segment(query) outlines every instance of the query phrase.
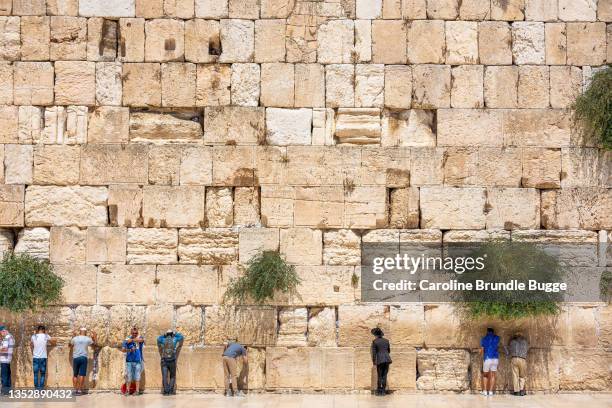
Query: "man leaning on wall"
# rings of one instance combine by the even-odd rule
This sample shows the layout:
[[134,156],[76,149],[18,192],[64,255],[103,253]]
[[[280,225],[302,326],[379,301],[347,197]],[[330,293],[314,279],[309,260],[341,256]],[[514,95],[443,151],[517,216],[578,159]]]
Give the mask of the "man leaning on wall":
[[527,356],[529,347],[527,339],[523,336],[521,332],[516,332],[511,339],[509,343],[509,350],[508,352],[511,358],[511,362],[513,383],[513,394],[516,396],[522,396],[526,395],[525,386],[527,371]]

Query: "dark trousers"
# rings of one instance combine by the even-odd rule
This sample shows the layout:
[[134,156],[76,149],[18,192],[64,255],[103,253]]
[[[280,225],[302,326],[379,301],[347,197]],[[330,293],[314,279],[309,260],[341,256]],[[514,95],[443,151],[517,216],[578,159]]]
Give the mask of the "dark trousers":
[[382,393],[384,393],[387,385],[387,376],[389,369],[389,363],[379,363],[381,364],[377,364],[377,379],[378,377],[377,384],[377,392]]
[[176,378],[176,359],[169,360],[163,359],[161,361],[161,367],[163,390],[163,394],[170,394],[175,392]]
[[43,389],[45,384],[46,371],[47,367],[47,358],[33,358],[34,387],[37,389]]
[[1,363],[0,366],[1,388],[2,395],[3,394],[7,394],[11,388],[11,371],[10,364],[6,363]]

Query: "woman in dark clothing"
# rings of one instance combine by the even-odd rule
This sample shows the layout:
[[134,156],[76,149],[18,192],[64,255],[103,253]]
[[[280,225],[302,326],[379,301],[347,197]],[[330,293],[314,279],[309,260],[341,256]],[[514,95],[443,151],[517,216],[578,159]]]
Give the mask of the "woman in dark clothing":
[[379,328],[375,328],[370,331],[375,337],[371,346],[371,350],[372,360],[377,369],[377,389],[375,395],[382,396],[386,394],[387,376],[389,369],[389,365],[392,363],[390,355],[390,344],[388,340],[383,337],[384,335],[383,331]]

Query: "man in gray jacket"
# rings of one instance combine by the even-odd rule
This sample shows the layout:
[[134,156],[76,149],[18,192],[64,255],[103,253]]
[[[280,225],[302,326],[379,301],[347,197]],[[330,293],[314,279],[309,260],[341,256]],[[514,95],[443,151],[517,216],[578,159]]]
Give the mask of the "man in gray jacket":
[[508,352],[511,358],[511,362],[513,382],[513,391],[515,396],[523,396],[526,394],[525,389],[525,385],[527,369],[527,363],[526,361],[529,347],[527,339],[519,332],[516,332],[511,339],[509,343],[509,350]]

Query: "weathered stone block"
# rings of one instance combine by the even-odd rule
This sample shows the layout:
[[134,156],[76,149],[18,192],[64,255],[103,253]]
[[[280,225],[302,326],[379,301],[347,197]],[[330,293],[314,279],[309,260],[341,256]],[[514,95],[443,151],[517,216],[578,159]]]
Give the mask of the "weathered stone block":
[[67,15],[74,16],[78,15],[78,0],[47,0],[47,15]]
[[545,34],[544,23],[540,22],[516,22],[512,24],[512,50],[514,63],[518,65],[527,64],[544,64],[545,60]]
[[128,264],[169,264],[177,262],[177,255],[178,235],[176,229],[146,228],[129,228],[127,235],[127,260]]
[[220,34],[222,47],[222,51],[218,62],[252,62],[254,58],[255,42],[255,26],[253,21],[233,19],[221,20],[220,27]]
[[38,145],[34,147],[33,174],[33,178],[34,184],[65,185],[77,184],[79,179],[80,148],[76,146],[48,145]]
[[371,229],[385,227],[388,222],[386,188],[381,186],[359,186],[347,191],[345,199],[345,217],[344,226],[350,228],[362,228]]
[[355,37],[354,32],[354,22],[350,20],[341,19],[343,20],[330,20],[320,26],[317,32],[317,44],[318,42],[317,56],[318,62],[322,64],[332,64],[351,63]]
[[522,187],[549,188],[560,188],[561,161],[561,151],[556,149],[534,148],[524,148],[522,151],[522,163],[523,175],[521,181]]
[[135,0],[110,0],[109,2],[102,4],[95,0],[79,0],[79,15],[90,17],[90,16],[113,17],[131,17],[135,15]]
[[413,187],[411,188],[403,188],[391,190],[390,197],[390,217],[389,226],[393,228],[418,228],[419,220],[419,192],[418,188]]
[[209,63],[217,61],[221,52],[220,29],[219,22],[213,20],[194,19],[185,21],[185,60],[196,63]]
[[[197,106],[209,106],[230,105],[231,67],[228,65],[199,65],[197,69],[197,86],[195,98],[195,102]],[[176,95],[182,95],[179,91]],[[195,68],[194,70],[194,81],[195,79]]]
[[570,142],[570,118],[561,110],[524,109],[526,110],[508,110],[503,113],[504,144],[507,146],[525,146],[546,147],[555,148],[568,146]]
[[567,23],[567,64],[572,65],[600,65],[604,63],[606,59],[606,28],[605,23],[601,22],[595,23]]
[[480,108],[484,107],[484,67],[480,65],[471,66],[467,65],[461,65],[452,68],[452,73],[451,106],[454,108]]
[[55,61],[64,60],[85,60],[87,57],[87,18],[64,16],[52,16],[50,19],[50,59]]
[[422,349],[417,352],[417,370],[420,375],[417,381],[417,388],[421,390],[435,390],[440,391],[444,390],[451,391],[449,390],[459,391],[468,389],[470,384],[469,372],[470,362],[470,355],[468,351],[462,350]]
[[404,21],[400,20],[376,20],[372,22],[372,62],[384,64],[405,64],[407,60],[407,52],[405,40],[407,35]]
[[549,108],[549,89],[550,83],[549,74],[549,70],[547,66],[519,66],[518,89],[518,105],[522,108]]
[[326,100],[326,107],[334,108],[343,107],[354,107],[354,66],[347,64],[331,64],[326,66],[325,71],[326,75],[325,80],[326,92],[325,96]]
[[276,344],[278,346],[306,346],[307,318],[308,312],[306,308],[280,308],[278,317],[279,327],[278,336]]
[[[97,283],[98,301],[103,304],[120,304],[124,303],[133,304],[152,304],[155,300],[155,265],[101,265],[98,269]],[[127,286],[126,282],[131,282]]]
[[503,143],[503,117],[501,112],[493,110],[438,109],[437,128],[438,133],[437,135],[438,145],[443,146],[468,146],[472,145],[481,146],[501,146]]
[[80,265],[68,264],[66,265],[54,265],[54,272],[64,280],[64,285],[62,289],[62,299],[65,304],[91,305],[97,303],[96,294],[96,285],[91,283],[96,282],[97,267],[90,265]]
[[560,390],[585,390],[594,391],[607,389],[611,386],[609,376],[605,374],[607,362],[607,352],[597,350],[587,351],[571,349],[562,349],[564,364],[560,364],[560,381],[559,386]]
[[344,205],[343,188],[339,186],[327,186],[323,187],[302,187],[294,189],[294,200],[293,204],[294,210],[294,220],[295,226],[326,227],[341,227],[344,216]]
[[445,48],[446,53],[445,58],[447,64],[474,64],[478,62],[478,23],[474,22],[460,21],[445,22],[446,43]]
[[109,223],[113,226],[119,226],[134,227],[143,225],[142,212],[142,190],[140,186],[136,185],[110,185],[109,190],[108,204],[109,210]]
[[0,43],[2,46],[2,50],[0,53],[1,60],[16,61],[20,59],[20,44],[21,40],[20,31],[20,17],[10,17],[0,16]]
[[361,259],[361,238],[353,230],[345,229],[333,230],[324,231],[323,236],[323,264],[328,265],[360,265]]
[[503,22],[492,22],[483,22],[479,23],[479,55],[480,63],[487,65],[507,65],[512,64],[512,52],[511,48],[512,42],[511,32],[509,23]]
[[59,104],[64,104],[95,105],[95,63],[82,61],[80,62],[57,61],[55,64],[55,102]]
[[551,107],[564,109],[571,107],[575,100],[582,90],[582,71],[579,67],[559,66],[552,66],[550,69],[550,99]]
[[203,134],[201,122],[200,112],[196,111],[180,111],[176,112],[158,111],[141,111],[130,113],[130,142],[138,142],[162,144],[167,143],[201,143]]
[[101,62],[96,64],[96,104],[101,105],[121,105],[122,97],[122,67],[120,63],[110,62]]
[[247,146],[218,146],[213,148],[213,184],[220,186],[228,185],[235,186],[252,186],[257,184],[257,176],[255,172],[255,159],[254,148]]
[[85,146],[81,152],[81,167],[80,180],[82,184],[97,185],[101,185],[117,183],[147,183],[148,179],[147,174],[147,146],[132,144],[127,146],[117,145],[97,145]]
[[113,61],[117,58],[118,24],[116,21],[96,17],[88,19],[88,23],[87,32],[88,36],[87,47],[87,60],[94,61]]
[[291,228],[280,230],[280,251],[284,256],[287,262],[302,265],[320,265],[322,260],[322,231],[303,228]]
[[10,144],[4,146],[5,153],[4,166],[4,175],[6,184],[32,184],[33,172],[33,146],[31,145]]
[[123,104],[129,106],[137,106],[141,107],[152,106],[161,106],[161,69],[160,64],[152,63],[127,63],[123,65]]
[[247,229],[241,229],[239,237],[239,250],[240,262],[244,264],[251,260],[255,256],[264,251],[278,251],[279,247],[279,230],[274,228],[249,228]]
[[9,105],[13,104],[14,88],[14,84],[13,65],[8,62],[2,62],[0,65],[0,103],[5,105]]
[[0,213],[0,226],[5,227],[24,227],[24,185],[0,185],[0,209],[2,210]]
[[389,307],[382,305],[343,305],[338,308],[338,346],[357,346],[366,344],[370,341],[372,336],[370,330],[375,327],[380,327],[385,333],[389,327]]
[[260,76],[261,78],[260,67],[258,64],[251,64],[247,63],[243,64],[236,63],[231,65],[231,101],[232,105],[245,106],[258,106],[260,94]]
[[118,59],[123,62],[143,62],[145,55],[145,22],[144,18],[122,18],[119,22],[119,46]]
[[[276,343],[277,329],[277,316],[275,308],[267,307],[244,307],[225,305],[221,306],[218,305],[205,308],[204,314],[205,318],[204,325],[205,328],[204,339],[205,344],[222,344],[232,338],[236,338],[240,343],[248,346],[257,345],[272,345]],[[268,347],[268,351],[272,349]]]
[[562,166],[561,183],[561,188],[586,187],[609,187],[609,179],[611,171],[610,155],[595,148],[563,148],[561,151],[561,162]]
[[249,226],[260,225],[260,193],[258,188],[254,187],[236,187],[234,190],[234,225],[241,226]]
[[260,101],[262,106],[287,107],[294,107],[294,87],[295,73],[293,64],[279,63],[270,63],[268,64],[262,64],[261,73],[261,94]]
[[54,264],[81,264],[85,263],[86,245],[86,231],[75,227],[52,227],[50,231],[49,248],[50,258],[50,262]]
[[48,60],[50,57],[49,49],[50,37],[50,17],[26,16],[21,17],[21,61],[34,60]]
[[438,65],[415,65],[413,68],[413,107],[425,109],[450,107],[451,74],[450,66]]
[[545,26],[545,43],[546,63],[549,65],[562,65],[566,64],[567,52],[566,23],[547,23]]
[[261,18],[287,18],[292,12],[294,8],[295,4],[295,0],[261,0]]
[[519,70],[517,66],[489,66],[485,68],[484,87],[484,95],[485,103],[488,108],[518,108],[518,88]]
[[29,186],[26,190],[25,200],[26,218],[26,224],[30,226],[103,226],[107,224],[107,218],[106,205],[108,193],[106,187],[91,187],[83,186],[65,187],[43,186]]
[[179,257],[181,263],[217,265],[226,264],[230,264],[237,260],[238,256],[239,233],[230,229],[222,228],[194,229],[190,229],[182,228],[179,233]]
[[174,186],[170,187],[160,186],[145,186],[143,189],[143,213],[144,225],[148,227],[193,227],[202,225],[204,221],[204,188],[197,186]]
[[480,188],[458,188],[436,187],[424,187],[420,189],[421,226],[423,228],[458,229],[480,229],[484,227],[486,222],[485,215],[485,201],[486,199],[485,190]]
[[412,71],[410,66],[400,65],[387,65],[385,68],[384,105],[389,108],[396,109],[408,109],[411,107],[412,87]]
[[355,74],[355,107],[382,107],[384,103],[384,65],[370,65],[361,64],[356,65]]
[[14,65],[14,103],[20,105],[52,105],[54,98],[54,68],[52,64],[48,62],[16,62]]
[[184,29],[184,22],[181,20],[167,19],[158,19],[154,20],[150,20],[145,23],[145,61],[156,62],[179,61],[184,60],[184,40],[185,36]]
[[223,187],[210,187],[206,189],[206,225],[209,227],[229,227],[233,225],[233,193],[231,188]]
[[34,228],[25,228],[20,230],[17,236],[17,241],[14,250],[15,253],[26,253],[36,258],[43,259],[49,259],[49,249],[50,233],[47,228],[38,227]]
[[153,146],[149,151],[149,167],[148,172],[150,184],[161,185],[178,185],[180,181],[180,170],[182,151],[182,147],[171,145],[163,145],[161,146]]
[[291,145],[311,145],[312,114],[312,110],[308,109],[288,109],[268,108],[266,111],[266,140],[268,144],[284,146]]
[[609,229],[612,227],[609,215],[612,202],[612,196],[609,189],[593,188],[583,188],[579,189],[574,188],[568,189],[544,191],[541,196],[542,224],[545,229],[570,229],[575,228],[593,230]]
[[352,283],[352,277],[355,273],[355,268],[352,266],[296,266],[296,272],[301,280],[301,284],[297,289],[297,294],[292,300],[293,304],[300,305],[304,304],[326,306],[354,303],[356,295],[356,290]]
[[517,229],[537,229],[540,225],[540,207],[539,209],[540,198],[538,190],[533,189],[515,188],[500,188],[498,189],[488,189],[486,194],[487,200],[487,211],[486,215],[487,219],[487,229],[504,229],[508,230]]
[[295,107],[321,107],[325,106],[325,81],[324,66],[317,64],[296,64],[295,69]]
[[491,1],[491,19],[496,20],[517,21],[524,20],[525,0],[510,0],[506,1]]
[[264,136],[265,123],[264,122],[265,112],[263,108],[249,107],[233,107],[215,107],[206,109],[204,117],[204,127],[206,131],[204,135],[204,142],[207,144],[232,144],[243,145],[247,144],[254,145],[263,140]]
[[321,388],[322,355],[315,348],[305,347],[292,348],[282,347],[269,347],[266,353],[266,387],[273,388],[294,388],[317,389]]
[[596,13],[597,5],[592,0],[578,0],[574,1],[566,0],[559,0],[558,8],[559,18],[564,21],[594,21],[596,18]]
[[415,186],[430,185],[437,185],[442,184],[444,175],[443,172],[443,156],[444,150],[440,148],[428,147],[411,148],[410,181],[411,185]]
[[[407,30],[408,60],[411,64],[439,64],[444,62],[445,54],[445,23],[441,20],[415,20],[410,23]],[[423,42],[424,37],[429,39]],[[396,38],[392,41],[399,41]]]
[[157,278],[159,282],[157,289],[157,302],[181,304],[213,304],[217,302],[219,298],[217,291],[218,283],[218,273],[214,266],[182,265],[161,265],[157,267]]
[[285,60],[285,55],[286,51],[285,46],[285,20],[255,20],[255,62],[281,62]]
[[112,144],[119,143],[124,144],[129,141],[129,109],[121,107],[102,106],[97,108],[89,115],[88,126],[88,143],[93,144]]
[[[173,107],[188,107],[196,105],[196,99],[199,99],[199,93],[196,97],[196,65],[189,63],[166,63],[162,64],[161,75],[162,99],[162,106]],[[229,104],[229,94],[227,100]]]
[[228,0],[195,0],[195,11],[196,17],[211,19],[227,18],[229,13]]
[[336,314],[333,308],[326,307],[324,308],[313,308],[309,309],[307,339],[309,346],[314,346],[325,347],[336,346]]
[[87,231],[87,238],[86,259],[87,263],[101,264],[102,263],[125,263],[126,257],[126,236],[127,232],[125,228],[119,227],[90,227]]
[[376,144],[380,142],[381,129],[380,126],[380,109],[364,108],[346,109],[340,108],[337,112],[337,116],[334,136],[339,143],[358,144]]

